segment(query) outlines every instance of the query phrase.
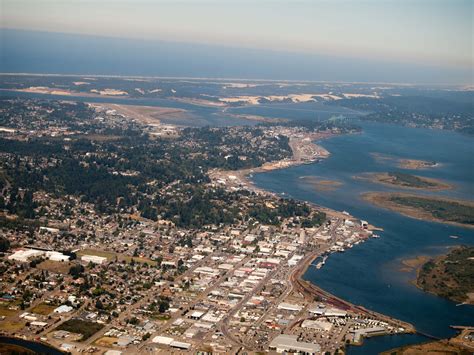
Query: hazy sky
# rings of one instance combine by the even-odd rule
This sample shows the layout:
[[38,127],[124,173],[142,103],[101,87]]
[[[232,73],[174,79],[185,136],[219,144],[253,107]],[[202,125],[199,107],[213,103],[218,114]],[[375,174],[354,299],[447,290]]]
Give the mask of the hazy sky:
[[[351,65],[350,60],[364,60],[371,63],[391,63],[397,65],[412,65],[414,75],[425,66],[432,72],[424,72],[424,80],[432,74],[441,73],[434,81],[452,81],[473,82],[473,0],[345,0],[126,0],[0,0],[0,28],[113,37],[124,39],[137,39],[217,45],[239,48],[261,49],[331,58],[344,58],[348,61],[341,65],[345,68]],[[451,77],[450,71],[456,71],[457,78]],[[12,64],[17,59],[10,55]],[[158,55],[167,55],[162,50]],[[8,41],[4,34],[3,42]]]
[[473,0],[423,0],[370,1],[260,0],[168,0],[2,0],[2,28],[27,29],[136,38],[222,44],[255,48],[254,47],[337,55],[392,59],[455,66],[472,66],[472,39]]

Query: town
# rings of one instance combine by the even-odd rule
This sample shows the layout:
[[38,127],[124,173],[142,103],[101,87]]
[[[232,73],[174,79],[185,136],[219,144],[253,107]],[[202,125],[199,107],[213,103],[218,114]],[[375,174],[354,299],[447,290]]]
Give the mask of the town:
[[[323,268],[327,258],[376,236],[372,226],[343,212],[338,212],[290,199],[285,199],[254,187],[246,177],[251,173],[324,159],[329,153],[312,142],[315,138],[350,132],[346,128],[321,126],[314,128],[268,125],[254,127],[186,128],[144,124],[105,106],[56,101],[3,100],[1,130],[1,253],[0,334],[43,342],[70,353],[118,354],[187,352],[196,353],[236,353],[240,350],[334,354],[341,353],[348,344],[360,344],[366,336],[414,332],[411,325],[351,304],[324,291],[304,280],[303,275],[308,268]],[[93,180],[84,181],[86,174]]]

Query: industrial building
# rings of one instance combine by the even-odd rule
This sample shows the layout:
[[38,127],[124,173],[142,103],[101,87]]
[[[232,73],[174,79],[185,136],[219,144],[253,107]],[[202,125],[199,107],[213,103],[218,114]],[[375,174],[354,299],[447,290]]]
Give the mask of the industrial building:
[[91,262],[95,264],[101,264],[107,261],[107,258],[94,255],[83,255],[81,258],[82,261],[87,263]]
[[280,334],[272,340],[269,346],[270,349],[275,351],[279,353],[290,352],[295,352],[301,354],[319,354],[321,351],[321,347],[317,344],[305,342],[299,342],[296,335]]

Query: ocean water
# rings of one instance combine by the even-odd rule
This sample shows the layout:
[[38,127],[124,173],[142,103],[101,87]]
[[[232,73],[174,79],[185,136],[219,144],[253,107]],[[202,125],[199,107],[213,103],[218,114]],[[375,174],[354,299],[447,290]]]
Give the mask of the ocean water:
[[[401,272],[401,260],[421,255],[435,255],[444,253],[449,247],[461,244],[474,245],[474,230],[408,218],[393,212],[375,207],[359,198],[361,193],[369,191],[397,190],[377,184],[352,178],[366,172],[401,171],[442,179],[454,185],[454,189],[435,193],[440,195],[474,200],[474,159],[472,154],[474,139],[454,132],[424,129],[418,129],[373,123],[362,123],[363,133],[338,136],[320,142],[332,155],[322,162],[253,175],[256,185],[287,196],[308,201],[338,210],[345,210],[356,216],[384,229],[380,238],[370,240],[344,252],[331,255],[322,269],[310,268],[303,277],[319,286],[349,301],[412,323],[421,332],[437,337],[448,337],[456,334],[451,325],[474,325],[474,306],[459,306],[450,301],[424,292],[415,287],[411,282],[415,277],[414,273]],[[348,354],[374,354],[397,346],[429,340],[418,335],[403,335],[370,339],[363,347],[350,347]],[[393,160],[379,160],[374,153],[400,158],[421,159],[440,162],[440,166],[433,169],[412,171],[398,168]],[[324,179],[340,181],[342,185],[334,191],[318,191],[301,176],[316,176]],[[451,239],[450,235],[456,235],[460,239]]]
[[242,48],[232,44],[228,46],[154,40],[127,39],[85,35],[0,28],[0,37],[1,43],[0,58],[1,72],[79,74],[161,76],[172,77],[243,78],[252,78],[285,80],[327,80],[331,81],[376,82],[465,83],[471,74],[469,68],[445,68],[441,72],[437,66],[419,65],[351,56],[347,57],[339,56],[246,48]]

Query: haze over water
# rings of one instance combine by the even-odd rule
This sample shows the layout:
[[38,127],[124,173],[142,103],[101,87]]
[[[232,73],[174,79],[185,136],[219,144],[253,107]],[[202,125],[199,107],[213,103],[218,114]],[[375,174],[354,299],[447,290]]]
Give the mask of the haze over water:
[[[356,216],[384,229],[379,239],[373,239],[353,247],[345,252],[331,255],[322,269],[310,268],[305,275],[306,279],[329,291],[349,301],[412,323],[419,331],[438,337],[450,337],[456,332],[449,325],[470,325],[474,317],[474,306],[457,306],[454,302],[423,292],[409,282],[415,278],[415,273],[400,272],[402,260],[422,255],[435,255],[445,253],[448,247],[461,244],[474,245],[474,230],[417,220],[373,206],[360,199],[360,194],[367,191],[395,190],[367,181],[355,180],[352,176],[367,172],[402,171],[419,175],[443,179],[455,185],[455,189],[435,193],[458,198],[472,199],[474,188],[474,175],[472,149],[473,139],[453,132],[401,127],[382,124],[364,124],[362,134],[337,136],[319,143],[332,153],[329,158],[319,163],[254,175],[254,181],[259,186],[295,198],[312,202],[338,210],[345,210]],[[407,342],[412,343],[422,341],[419,336],[397,336],[370,339],[363,348],[350,348],[350,353],[374,353],[392,348]],[[379,153],[400,158],[434,160],[441,163],[440,167],[427,170],[402,170],[392,162],[376,160],[371,153]],[[335,191],[320,191],[300,177],[316,176],[326,180],[334,180],[344,183]],[[450,235],[457,235],[460,239],[451,239]]]

